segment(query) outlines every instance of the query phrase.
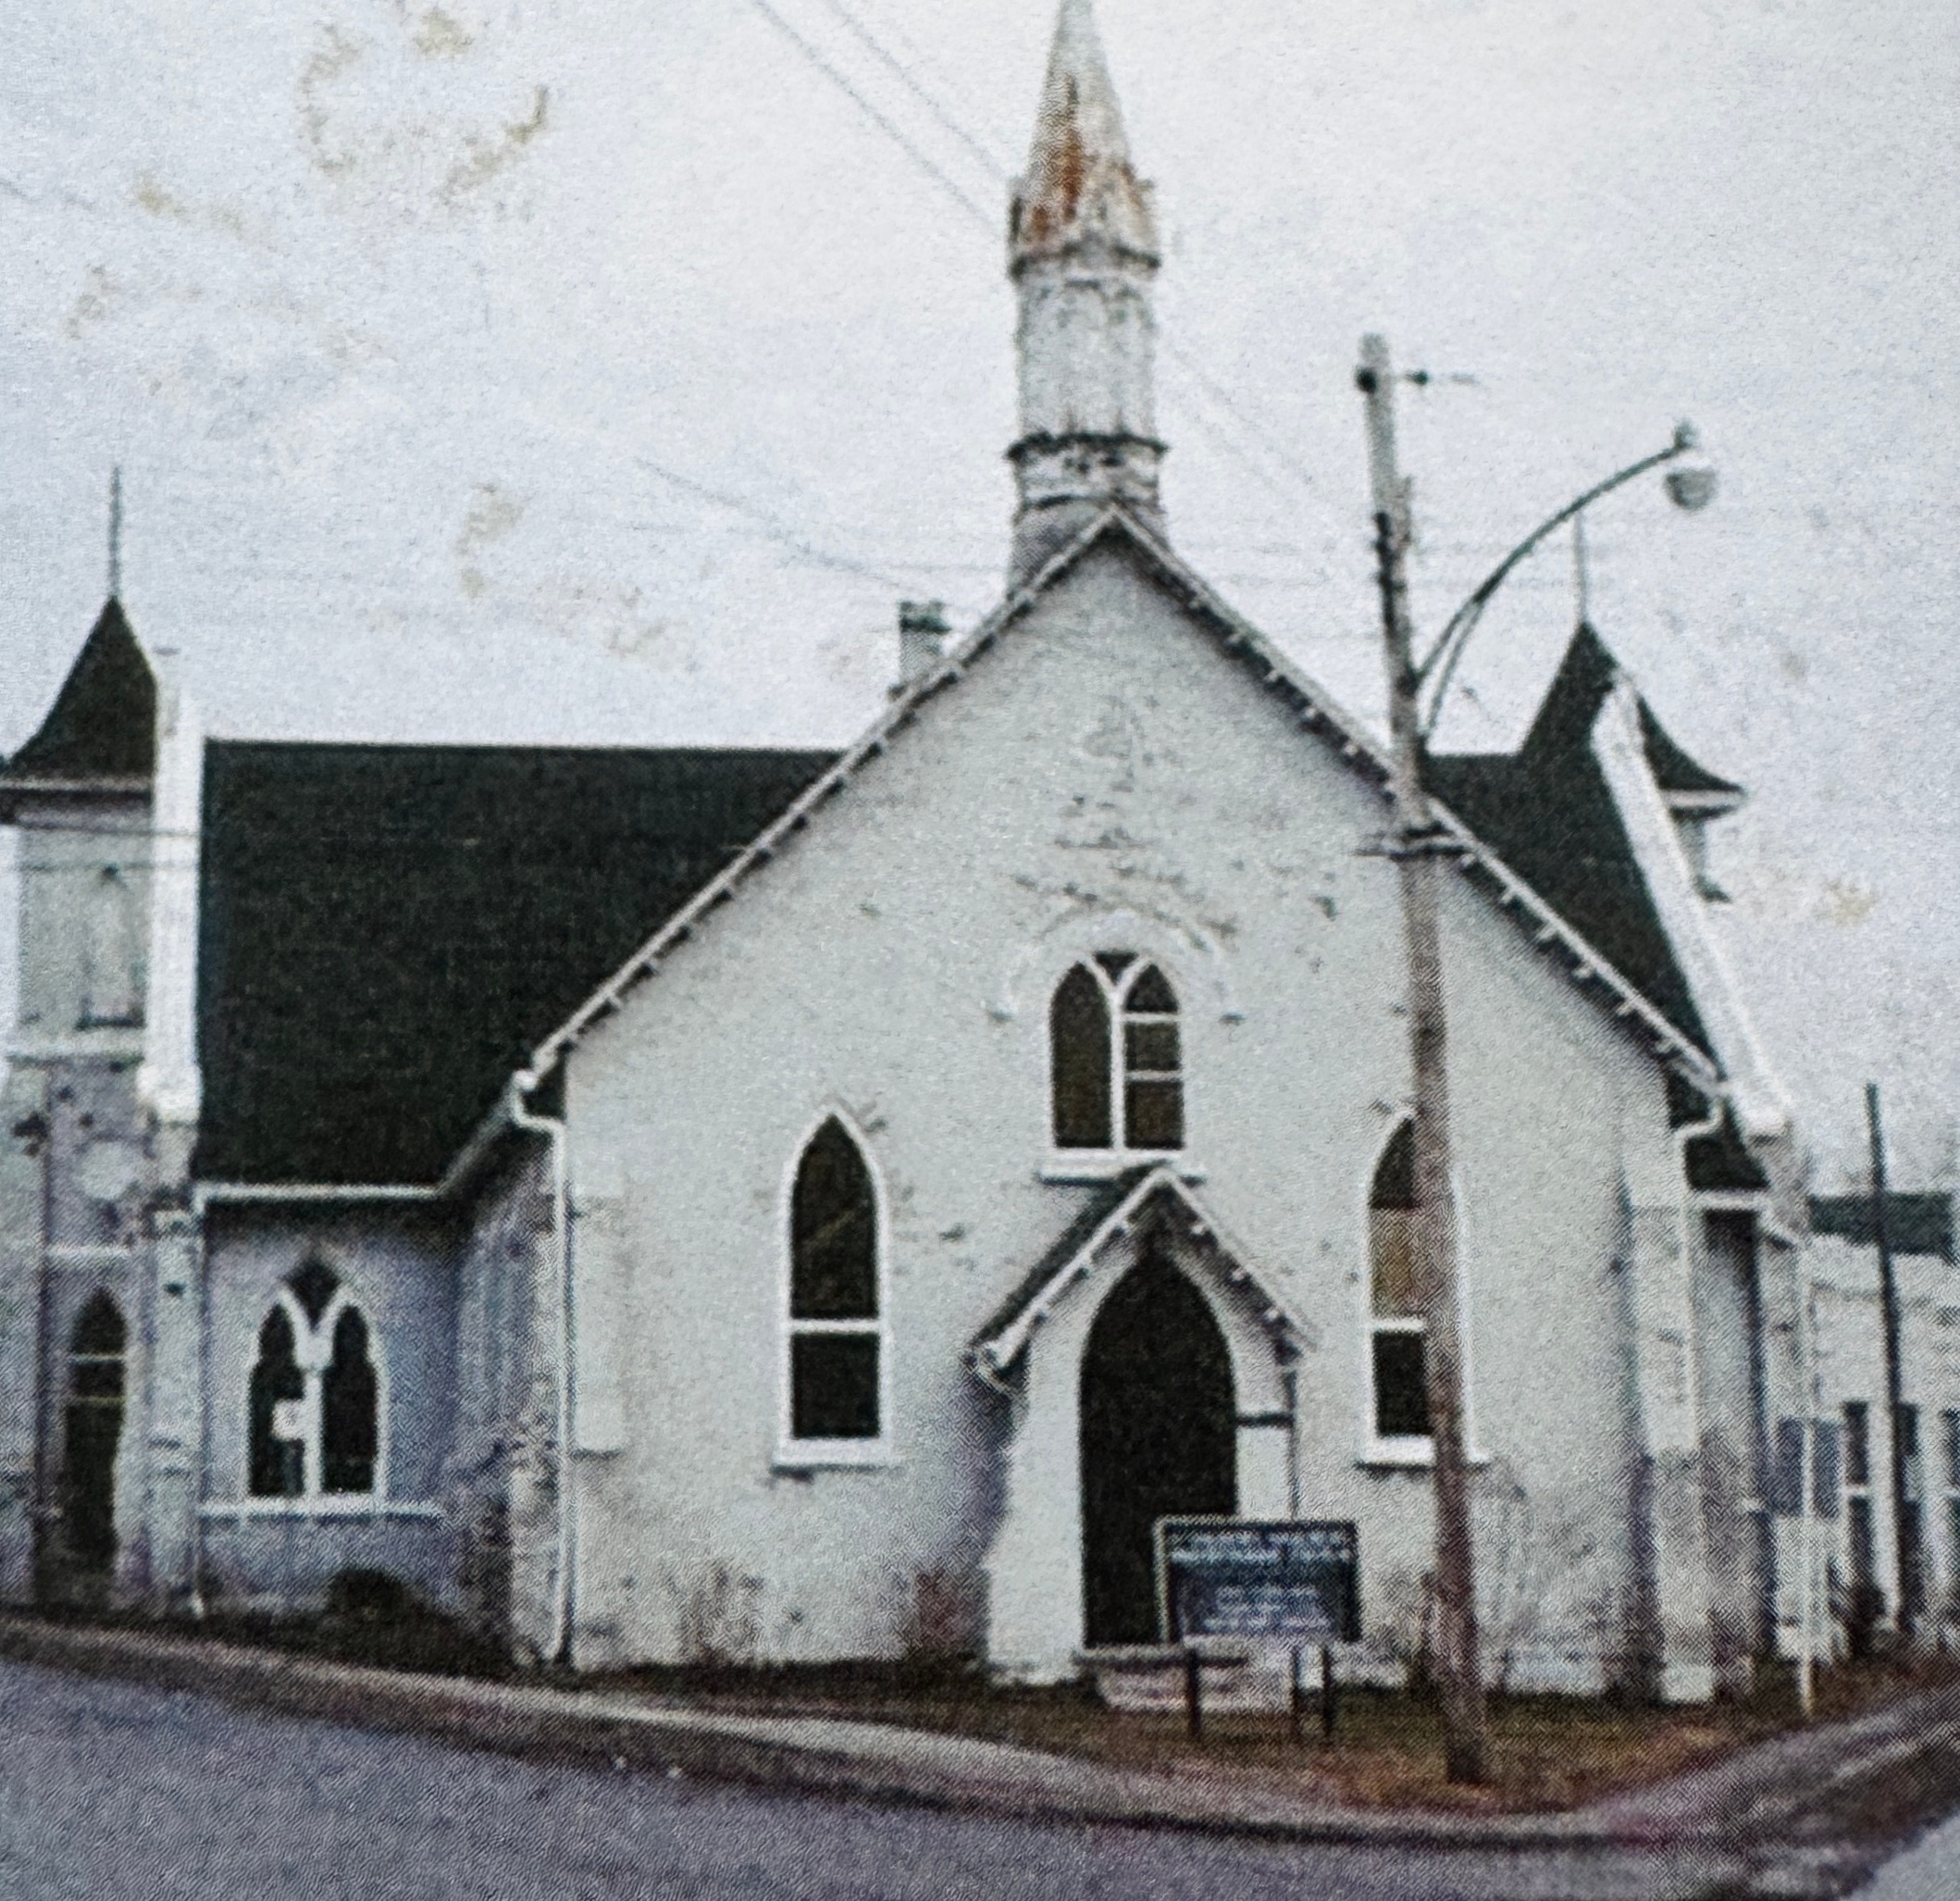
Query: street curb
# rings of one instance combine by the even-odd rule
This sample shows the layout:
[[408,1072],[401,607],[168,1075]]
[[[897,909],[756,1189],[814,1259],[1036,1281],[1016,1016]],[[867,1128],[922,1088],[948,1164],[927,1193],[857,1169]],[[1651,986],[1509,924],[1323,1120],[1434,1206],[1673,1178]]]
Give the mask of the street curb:
[[[626,1769],[1040,1822],[1161,1829],[1279,1842],[1460,1851],[1611,1851],[1675,1861],[1701,1892],[1761,1876],[1765,1840],[1736,1819],[1670,1814],[1661,1827],[1643,1826],[1634,1797],[1592,1811],[1492,1816],[1340,1809],[1300,1803],[1260,1790],[1185,1774],[1132,1771],[986,1745],[972,1748],[973,1766],[949,1767],[960,1746],[893,1726],[748,1717],[639,1704],[598,1693],[407,1673],[149,1631],[78,1626],[0,1614],[0,1658],[80,1674],[123,1679],[280,1714],[427,1736],[509,1756],[580,1759]],[[809,1741],[808,1732],[836,1733],[844,1742]]]

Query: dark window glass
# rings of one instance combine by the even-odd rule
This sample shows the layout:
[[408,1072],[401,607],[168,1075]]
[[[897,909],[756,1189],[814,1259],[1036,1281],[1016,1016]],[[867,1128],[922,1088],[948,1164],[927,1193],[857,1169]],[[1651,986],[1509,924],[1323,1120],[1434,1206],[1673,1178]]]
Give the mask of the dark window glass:
[[1125,1025],[1126,1066],[1132,1072],[1176,1073],[1180,1066],[1179,1031],[1176,1023],[1131,1022]]
[[250,1437],[250,1492],[255,1497],[295,1497],[304,1486],[304,1451],[299,1439],[278,1436],[274,1431],[278,1403],[301,1398],[304,1391],[304,1376],[296,1361],[293,1331],[284,1310],[275,1307],[260,1329],[258,1361],[251,1373],[249,1387]]
[[1901,1522],[1901,1556],[1909,1609],[1915,1615],[1926,1609],[1926,1584],[1924,1557],[1924,1525],[1922,1506],[1917,1499],[1906,1504]]
[[1917,1499],[1923,1496],[1923,1476],[1919,1428],[1919,1410],[1917,1405],[1902,1405],[1898,1410],[1896,1429],[1899,1435],[1902,1456],[1905,1468],[1905,1485],[1908,1497]]
[[1814,1424],[1813,1508],[1822,1519],[1834,1522],[1839,1517],[1842,1482],[1842,1440],[1838,1422],[1818,1418]]
[[115,1514],[115,1462],[123,1414],[125,1324],[115,1301],[105,1293],[97,1293],[83,1309],[70,1336],[69,1390],[65,1417],[65,1446],[62,1479],[63,1538],[68,1559],[89,1569],[106,1570],[113,1565],[116,1548]]
[[875,1203],[869,1171],[854,1141],[839,1122],[832,1118],[813,1137],[799,1167],[793,1196],[791,1318],[796,1319],[870,1319],[877,1315]]
[[879,1433],[878,1374],[878,1338],[871,1334],[836,1334],[804,1333],[792,1337],[792,1432],[797,1439],[875,1439]]
[[348,1309],[341,1313],[334,1330],[333,1356],[322,1381],[321,1411],[322,1486],[326,1492],[365,1494],[374,1491],[378,1442],[378,1380],[369,1357],[367,1327],[358,1311]]
[[1413,1121],[1406,1120],[1398,1125],[1380,1158],[1372,1181],[1370,1204],[1372,1209],[1415,1210],[1416,1206]]
[[1072,969],[1054,993],[1050,1012],[1053,1138],[1059,1149],[1103,1149],[1111,1146],[1110,1022],[1102,986],[1089,969],[1080,964]]
[[1372,1342],[1377,1436],[1383,1437],[1427,1436],[1430,1430],[1425,1378],[1425,1343],[1421,1334],[1406,1332],[1377,1332]]
[[1870,1484],[1868,1408],[1866,1402],[1847,1402],[1843,1408],[1844,1445],[1843,1449],[1845,1484],[1850,1486],[1865,1486]]
[[1140,1149],[1173,1149],[1183,1147],[1182,1085],[1175,1079],[1128,1082],[1125,1092],[1125,1113],[1129,1146]]
[[1103,952],[1097,955],[1096,962],[1106,972],[1112,983],[1120,982],[1123,974],[1135,961],[1135,953],[1125,952]]
[[339,1285],[337,1277],[323,1263],[312,1259],[289,1278],[288,1284],[298,1300],[311,1325],[317,1327]]
[[1177,1013],[1178,1005],[1174,992],[1160,970],[1154,965],[1146,969],[1136,979],[1128,992],[1125,1006],[1131,1012],[1154,1014]]
[[1875,1583],[1876,1571],[1873,1508],[1868,1495],[1858,1495],[1846,1499],[1847,1525],[1853,1581],[1855,1585],[1868,1586]]

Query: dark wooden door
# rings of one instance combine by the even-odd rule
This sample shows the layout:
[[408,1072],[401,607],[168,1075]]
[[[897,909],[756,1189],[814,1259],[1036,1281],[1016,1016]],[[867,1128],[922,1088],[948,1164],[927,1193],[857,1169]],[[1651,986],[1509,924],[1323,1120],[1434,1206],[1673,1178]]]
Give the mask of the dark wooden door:
[[1228,1348],[1204,1298],[1159,1249],[1152,1248],[1108,1297],[1090,1332],[1081,1372],[1080,1430],[1085,1638],[1090,1646],[1152,1643],[1160,1637],[1154,1568],[1154,1527],[1159,1517],[1234,1513],[1236,1508],[1234,1396]]
[[126,1336],[124,1323],[114,1301],[105,1293],[92,1299],[81,1314],[72,1336],[64,1424],[60,1547],[66,1567],[81,1573],[100,1574],[112,1570],[117,1547],[115,1522],[115,1462],[123,1422]]

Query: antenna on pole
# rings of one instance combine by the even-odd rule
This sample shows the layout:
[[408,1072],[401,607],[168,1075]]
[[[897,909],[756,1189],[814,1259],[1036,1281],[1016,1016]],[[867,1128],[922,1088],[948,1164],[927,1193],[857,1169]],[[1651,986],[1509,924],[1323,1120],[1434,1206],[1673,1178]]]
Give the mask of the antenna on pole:
[[121,580],[122,480],[120,463],[112,466],[108,523],[108,593],[111,598],[119,598]]

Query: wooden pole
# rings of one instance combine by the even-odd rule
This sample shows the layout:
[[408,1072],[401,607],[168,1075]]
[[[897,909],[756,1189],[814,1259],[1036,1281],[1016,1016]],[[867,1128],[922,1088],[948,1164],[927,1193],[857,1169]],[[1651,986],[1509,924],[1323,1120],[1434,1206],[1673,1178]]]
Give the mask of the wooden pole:
[[1902,1636],[1909,1640],[1914,1633],[1919,1569],[1918,1539],[1910,1517],[1908,1448],[1904,1428],[1900,1307],[1889,1231],[1888,1193],[1879,1086],[1874,1082],[1867,1084],[1866,1100],[1871,1169],[1873,1232],[1878,1256],[1885,1356],[1885,1374],[1890,1423],[1891,1464],[1898,1598],[1896,1623]]
[[1415,1192],[1415,1263],[1418,1300],[1425,1323],[1425,1376],[1433,1462],[1439,1652],[1437,1672],[1445,1721],[1447,1778],[1454,1783],[1482,1783],[1488,1771],[1487,1715],[1481,1669],[1464,1413],[1442,959],[1437,834],[1424,783],[1417,663],[1406,594],[1405,558],[1410,537],[1409,488],[1396,467],[1393,405],[1394,376],[1385,338],[1364,337],[1358,379],[1366,405],[1378,573],[1387,666],[1394,772],[1395,839],[1404,924],[1411,1046]]

